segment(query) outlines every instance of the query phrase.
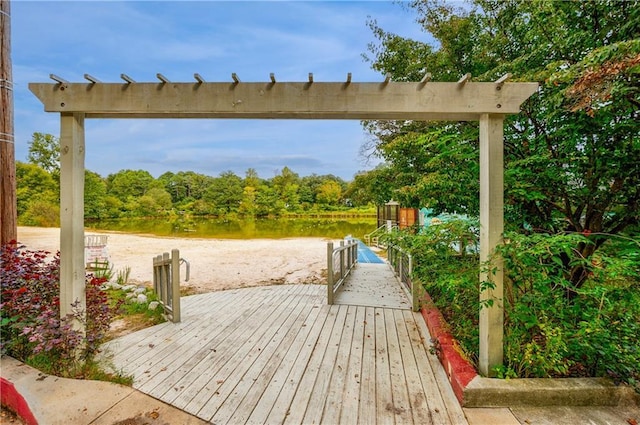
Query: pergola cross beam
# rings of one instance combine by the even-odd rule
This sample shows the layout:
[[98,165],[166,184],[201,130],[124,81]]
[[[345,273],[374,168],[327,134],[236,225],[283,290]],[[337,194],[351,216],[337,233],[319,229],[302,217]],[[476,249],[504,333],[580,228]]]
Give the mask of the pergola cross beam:
[[43,103],[47,112],[71,113],[84,113],[87,118],[181,118],[332,119],[383,120],[441,120],[470,121],[479,120],[481,114],[514,114],[519,112],[520,105],[537,89],[537,83],[485,83],[397,82],[367,83],[319,82],[310,77],[309,82],[232,82],[228,83],[208,82],[173,83],[165,79],[155,83],[137,83],[128,81],[123,83],[30,83],[29,88]]
[[[84,285],[84,159],[85,153],[84,120],[91,118],[201,118],[276,119],[421,120],[480,121],[480,258],[491,262],[489,269],[492,273],[481,272],[481,282],[490,281],[491,291],[481,291],[481,301],[485,306],[480,313],[480,373],[489,376],[494,367],[502,364],[503,314],[503,276],[501,260],[492,255],[503,237],[503,122],[505,115],[519,113],[521,104],[538,90],[538,83],[510,83],[508,74],[494,82],[472,82],[469,73],[456,82],[432,82],[428,74],[419,82],[393,82],[388,75],[383,82],[353,83],[349,72],[346,82],[318,82],[310,72],[307,82],[277,82],[272,73],[269,82],[241,82],[237,74],[232,73],[233,82],[207,82],[198,74],[194,74],[195,82],[171,82],[161,74],[157,74],[159,81],[139,83],[122,73],[123,83],[104,83],[93,77],[86,83],[71,83],[57,76],[50,76],[57,83],[30,83],[29,88],[44,104],[45,111],[60,113],[61,121],[61,297],[61,316],[72,312],[71,303],[77,303],[76,308],[85,306]],[[75,325],[83,331],[81,321]]]

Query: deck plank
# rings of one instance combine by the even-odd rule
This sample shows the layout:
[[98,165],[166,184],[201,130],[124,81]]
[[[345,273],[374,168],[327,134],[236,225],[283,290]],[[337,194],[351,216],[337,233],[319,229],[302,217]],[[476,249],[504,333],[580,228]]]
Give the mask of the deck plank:
[[347,313],[345,317],[342,333],[339,343],[338,350],[332,372],[326,400],[322,412],[322,416],[318,422],[331,423],[339,423],[342,408],[347,407],[352,408],[344,397],[345,387],[349,378],[348,373],[348,369],[352,352],[352,345],[354,338],[355,319],[357,310],[357,306],[347,306]]
[[375,327],[376,349],[375,355],[376,363],[376,373],[375,377],[376,387],[376,400],[377,424],[395,424],[394,414],[387,406],[392,405],[393,399],[391,384],[390,370],[387,337],[384,316],[384,309],[376,307],[374,316],[375,318]]
[[[233,389],[242,375],[241,372],[245,370],[246,364],[251,364],[259,352],[258,348],[264,345],[290,313],[290,307],[295,298],[289,295],[284,302],[271,308],[259,310],[259,314],[244,322],[232,336],[230,340],[236,343],[231,345],[231,350],[216,358],[215,365],[206,365],[210,367],[188,386],[202,389],[184,406],[184,410],[207,420],[211,418],[219,406]],[[177,400],[174,404],[180,406]]]
[[400,310],[394,310],[393,312],[400,350],[402,357],[402,362],[404,374],[404,380],[406,383],[408,392],[411,396],[409,400],[410,406],[410,412],[413,418],[414,424],[432,424],[433,421],[429,411],[424,390],[412,345],[411,336],[410,336],[405,317]]
[[280,365],[282,360],[298,335],[309,315],[310,311],[304,304],[297,304],[285,322],[284,321],[266,346],[262,348],[255,361],[242,377],[232,393],[219,408],[211,420],[217,423],[245,423]]
[[393,398],[392,402],[387,404],[386,408],[394,414],[396,423],[409,424],[413,423],[410,411],[410,404],[404,372],[404,367],[402,355],[398,339],[398,330],[396,327],[393,310],[385,310],[384,315],[387,338],[391,384]]
[[338,320],[338,313],[342,310],[338,306],[326,306],[323,310],[326,316],[321,329],[316,340],[311,339],[305,346],[304,352],[298,357],[302,360],[297,362],[289,375],[285,386],[279,395],[267,419],[267,423],[274,423],[280,418],[284,418],[284,424],[298,424],[302,423],[313,387],[321,367],[334,327],[342,325]]
[[338,422],[342,424],[358,424],[358,418],[360,399],[360,391],[362,375],[362,367],[365,325],[365,317],[366,307],[357,307],[356,311],[354,328],[351,341],[351,347],[348,359],[348,364],[346,369],[344,389],[341,403],[339,400],[341,410]]
[[[348,309],[348,306],[338,306],[338,314],[336,318],[336,326],[333,327],[324,355],[321,359],[321,363],[313,386],[310,390],[310,395],[302,423],[320,423],[327,398],[336,359],[337,358]],[[298,391],[305,391],[305,389],[301,389]]]
[[[438,399],[437,395],[439,394],[442,405],[442,410],[436,407],[430,406],[431,413],[447,413],[448,421],[444,422],[445,418],[443,418],[443,423],[449,423],[454,424],[463,423],[467,423],[466,418],[449,382],[446,372],[436,356],[429,353],[428,349],[422,350],[417,349],[415,352],[427,358],[417,363],[424,369],[423,379],[432,379],[430,386],[433,390],[433,398],[427,397],[430,404]],[[426,349],[426,343],[431,338],[425,322],[421,318],[419,313],[413,313],[409,312],[415,319],[413,322],[421,335]],[[414,347],[419,347],[415,343]]]
[[[311,328],[307,334],[301,330],[287,352],[280,365],[275,372],[246,422],[252,424],[261,424],[268,423],[268,418],[271,413],[280,418],[284,418],[295,393],[295,386],[291,385],[299,382],[311,355],[312,351],[323,327],[330,307],[314,305],[302,326]],[[231,417],[232,423],[245,423],[239,417]],[[282,400],[282,407],[277,403]]]
[[[194,376],[199,376],[203,367],[208,369],[208,363],[217,355],[234,348],[235,339],[228,339],[238,331],[238,327],[242,326],[244,322],[254,316],[263,302],[268,302],[269,298],[254,295],[243,300],[244,311],[237,316],[235,320],[224,323],[211,327],[210,333],[202,335],[201,341],[197,341],[191,346],[188,354],[178,356],[173,370],[168,373],[159,374],[152,379],[144,383],[144,386],[140,385],[147,393],[157,398],[162,398],[168,401],[172,401],[179,397],[189,386]],[[234,303],[234,308],[238,307]]]
[[190,299],[181,324],[163,324],[167,329],[147,329],[140,335],[122,338],[105,345],[114,351],[114,367],[126,373],[128,368],[134,371],[134,386],[144,392],[213,423],[224,424],[301,424],[314,423],[337,424],[466,424],[465,417],[436,358],[428,352],[428,331],[420,315],[406,309],[350,305],[326,305],[326,287],[321,285],[285,285],[236,290],[225,293],[197,295]]
[[360,394],[359,397],[360,402],[358,408],[358,422],[364,424],[376,424],[376,358],[375,309],[371,307],[366,307],[364,323],[363,342],[363,353],[361,367]]
[[[254,296],[248,300],[245,306],[245,310],[238,316],[226,314],[225,320],[210,321],[206,319],[199,321],[200,325],[194,327],[195,332],[186,333],[184,338],[176,339],[177,348],[173,346],[167,346],[162,354],[166,356],[162,360],[155,359],[155,364],[146,364],[145,371],[146,379],[136,380],[135,387],[155,397],[160,397],[169,390],[175,393],[180,391],[180,385],[176,385],[179,377],[185,376],[192,368],[209,355],[217,351],[219,345],[227,336],[235,333],[237,327],[241,325],[260,308],[260,296]],[[237,308],[237,304],[233,303],[232,308]]]
[[334,297],[334,304],[343,305],[351,305],[379,307],[401,309],[411,309],[411,303],[406,293],[397,279],[389,265],[385,263],[381,264],[362,263],[356,265],[343,285],[339,288]]

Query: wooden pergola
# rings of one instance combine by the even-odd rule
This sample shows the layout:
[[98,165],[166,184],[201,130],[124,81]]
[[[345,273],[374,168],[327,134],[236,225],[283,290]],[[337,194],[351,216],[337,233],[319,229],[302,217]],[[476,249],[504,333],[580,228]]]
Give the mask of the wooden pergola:
[[537,82],[509,83],[507,75],[494,82],[471,82],[469,73],[456,82],[431,82],[429,74],[419,82],[392,82],[388,76],[383,82],[352,83],[350,72],[344,82],[315,82],[311,72],[305,82],[278,82],[272,73],[268,82],[242,82],[234,72],[230,82],[207,82],[198,74],[194,74],[195,82],[171,82],[161,74],[157,74],[158,81],[139,83],[122,73],[122,83],[104,83],[85,73],[86,82],[72,83],[51,74],[54,83],[29,83],[29,89],[43,102],[45,111],[60,113],[60,137],[61,156],[60,171],[61,237],[60,256],[61,260],[60,295],[61,316],[70,313],[74,302],[79,302],[80,308],[85,310],[84,217],[85,119],[108,118],[173,118],[302,119],[397,120],[419,120],[480,121],[480,262],[492,261],[490,269],[496,273],[480,272],[480,282],[492,281],[492,289],[480,292],[481,301],[493,300],[491,305],[480,310],[480,344],[479,363],[481,375],[489,376],[493,367],[503,363],[503,284],[502,261],[491,255],[503,238],[503,123],[505,115],[519,113],[520,105],[538,90]]

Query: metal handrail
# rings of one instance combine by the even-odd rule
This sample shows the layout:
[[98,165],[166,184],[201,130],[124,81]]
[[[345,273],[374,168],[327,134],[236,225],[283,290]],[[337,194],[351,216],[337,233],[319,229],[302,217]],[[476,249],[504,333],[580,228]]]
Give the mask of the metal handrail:
[[373,231],[365,235],[364,236],[365,243],[369,246],[375,246],[379,248],[385,248],[386,244],[381,244],[379,239],[382,234],[398,229],[398,225],[394,224],[390,226],[388,224],[384,224]]
[[354,240],[350,240],[345,246],[345,241],[340,241],[340,246],[334,249],[333,242],[328,242],[327,247],[327,304],[333,305],[334,295],[349,274],[353,267],[357,264],[358,258],[358,243]]

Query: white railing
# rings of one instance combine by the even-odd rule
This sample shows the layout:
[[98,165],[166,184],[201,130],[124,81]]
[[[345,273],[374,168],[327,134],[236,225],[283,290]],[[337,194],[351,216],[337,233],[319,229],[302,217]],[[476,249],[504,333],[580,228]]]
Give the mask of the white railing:
[[379,227],[373,231],[369,233],[364,235],[364,240],[366,245],[379,247],[379,237],[387,231],[387,226],[386,224]]
[[327,295],[328,304],[333,305],[334,295],[357,262],[358,254],[358,246],[357,241],[351,240],[345,245],[344,241],[340,241],[340,246],[334,249],[332,241],[327,244]]
[[394,245],[389,245],[387,248],[387,258],[389,263],[392,267],[396,276],[409,296],[412,301],[412,307],[413,311],[417,311],[419,307],[418,304],[418,287],[414,284],[412,279],[413,261],[411,254],[405,251],[398,246]]
[[379,248],[385,248],[386,244],[380,242],[380,238],[383,234],[388,233],[394,230],[398,229],[398,226],[389,222],[381,226],[369,233],[364,235],[364,240],[366,245],[371,246],[375,246]]
[[158,296],[159,300],[163,307],[167,316],[172,322],[177,323],[181,321],[180,290],[180,264],[185,262],[186,268],[186,276],[185,281],[189,281],[190,265],[186,260],[180,258],[179,249],[173,249],[170,254],[166,252],[161,255],[156,256],[153,260],[153,280],[154,290]]

